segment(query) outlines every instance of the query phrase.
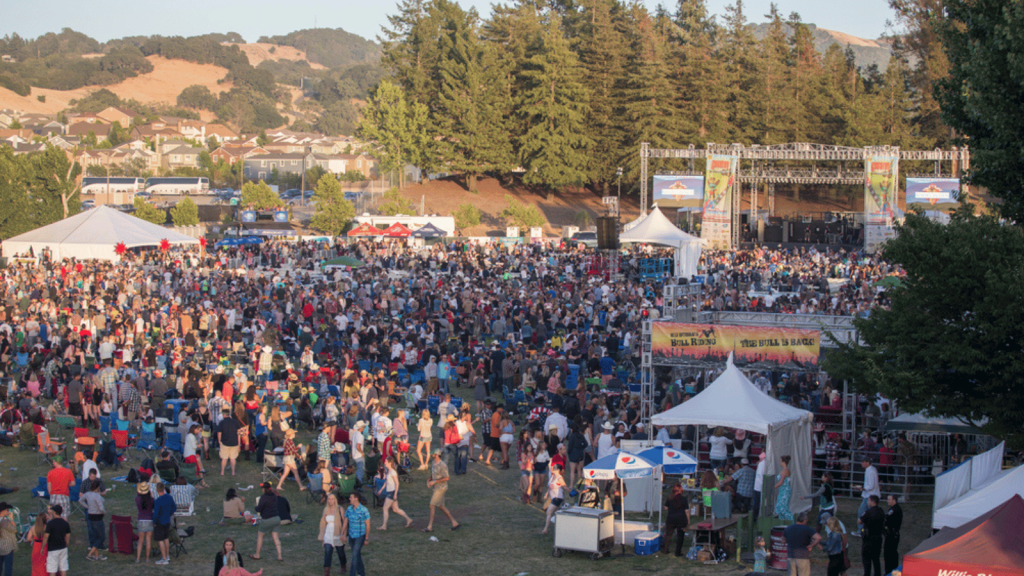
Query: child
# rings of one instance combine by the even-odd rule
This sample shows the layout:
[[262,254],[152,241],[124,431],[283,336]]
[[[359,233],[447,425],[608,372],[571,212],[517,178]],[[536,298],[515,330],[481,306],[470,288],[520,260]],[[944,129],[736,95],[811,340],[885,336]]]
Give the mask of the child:
[[754,570],[745,576],[755,576],[764,575],[767,571],[767,563],[770,553],[766,549],[764,537],[758,536],[755,541],[754,562]]

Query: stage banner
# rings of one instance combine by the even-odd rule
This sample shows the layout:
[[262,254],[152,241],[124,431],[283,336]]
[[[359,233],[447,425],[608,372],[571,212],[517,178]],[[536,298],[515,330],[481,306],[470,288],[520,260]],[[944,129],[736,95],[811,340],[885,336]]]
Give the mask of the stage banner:
[[926,210],[933,210],[952,209],[958,206],[961,184],[958,178],[906,178],[906,201],[907,207],[919,207]]
[[894,210],[896,206],[896,187],[898,179],[898,156],[869,156],[866,161],[865,208],[866,224],[873,225],[891,226],[893,222]]
[[652,326],[651,350],[653,363],[657,365],[702,365],[724,363],[732,351],[736,367],[747,369],[782,371],[793,370],[816,370],[819,363],[821,331],[785,328],[654,322]]
[[663,208],[673,208],[696,207],[701,206],[704,195],[704,176],[672,176],[660,175],[653,177],[653,201]]
[[712,155],[708,160],[705,181],[705,188],[701,229],[701,237],[707,239],[711,247],[718,248],[728,248],[731,243],[731,216],[733,184],[735,180],[738,158],[734,156],[720,155]]

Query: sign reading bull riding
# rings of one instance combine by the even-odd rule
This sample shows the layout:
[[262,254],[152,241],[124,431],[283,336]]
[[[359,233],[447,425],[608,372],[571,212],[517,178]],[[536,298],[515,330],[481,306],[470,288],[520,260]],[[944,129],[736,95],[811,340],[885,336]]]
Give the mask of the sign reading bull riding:
[[725,362],[730,352],[733,353],[736,366],[747,369],[816,371],[819,365],[820,345],[820,331],[787,328],[716,325],[655,322],[652,327],[651,342],[652,360],[654,364],[669,365],[684,365],[715,364]]

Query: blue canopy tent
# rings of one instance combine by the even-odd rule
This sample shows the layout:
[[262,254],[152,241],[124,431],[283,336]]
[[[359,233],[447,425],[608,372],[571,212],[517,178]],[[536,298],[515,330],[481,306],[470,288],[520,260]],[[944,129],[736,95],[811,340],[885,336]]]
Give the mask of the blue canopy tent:
[[445,231],[439,228],[432,223],[427,223],[427,224],[414,231],[412,234],[413,237],[422,238],[436,238],[448,235]]
[[243,237],[232,237],[223,239],[215,243],[214,248],[229,246],[249,245],[256,244],[261,244],[266,240],[262,237],[258,236],[245,236]]

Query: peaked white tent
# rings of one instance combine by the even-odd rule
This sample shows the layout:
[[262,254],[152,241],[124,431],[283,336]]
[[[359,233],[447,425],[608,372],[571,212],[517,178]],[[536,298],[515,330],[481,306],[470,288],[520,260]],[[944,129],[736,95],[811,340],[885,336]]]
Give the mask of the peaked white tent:
[[47,247],[55,260],[65,258],[114,260],[118,258],[115,248],[121,242],[128,248],[147,246],[158,246],[164,238],[174,245],[199,243],[196,239],[105,206],[100,206],[9,239],[2,243],[3,255],[9,257],[31,253],[37,257]]
[[990,511],[1008,500],[1015,494],[1024,497],[1024,465],[1008,470],[1002,471],[987,482],[972,489],[962,496],[933,512],[932,528],[937,529],[948,527],[955,528],[967,523]]
[[619,235],[620,242],[630,242],[660,244],[675,247],[675,276],[689,278],[697,274],[697,267],[704,240],[686,233],[677,227],[655,206],[651,213],[638,222],[634,221],[629,224],[630,228]]
[[652,424],[662,426],[701,425],[715,427],[737,428],[767,435],[766,474],[777,474],[781,468],[779,458],[785,454],[791,457],[790,465],[792,493],[790,509],[794,514],[810,509],[812,501],[799,498],[810,493],[812,458],[811,442],[813,414],[779,401],[760,391],[736,367],[730,354],[725,371],[703,391],[688,401],[652,417]]

